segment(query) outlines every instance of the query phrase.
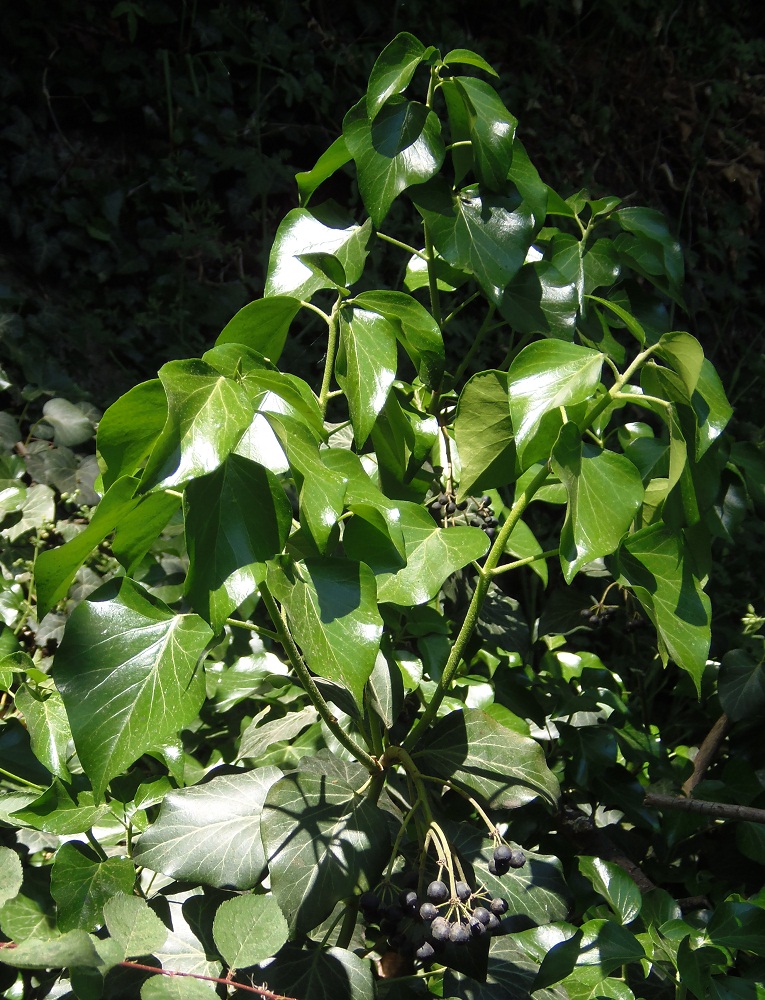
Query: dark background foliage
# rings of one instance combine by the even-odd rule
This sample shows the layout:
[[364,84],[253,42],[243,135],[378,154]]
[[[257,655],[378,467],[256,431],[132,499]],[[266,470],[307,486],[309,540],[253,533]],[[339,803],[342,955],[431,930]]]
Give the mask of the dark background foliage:
[[[0,23],[3,126],[0,132],[0,316],[0,346],[12,381],[36,391],[83,395],[102,406],[168,359],[197,353],[210,342],[236,309],[261,292],[268,249],[280,217],[297,202],[293,174],[310,166],[339,128],[342,115],[361,93],[376,53],[397,31],[408,30],[445,49],[466,44],[485,54],[507,82],[504,98],[521,122],[522,135],[544,178],[565,196],[585,185],[593,196],[616,192],[635,204],[648,204],[667,213],[688,257],[688,316],[676,320],[697,335],[724,375],[734,403],[756,404],[751,381],[763,375],[761,175],[765,116],[763,16],[756,5],[737,0],[724,4],[670,0],[525,0],[508,5],[472,5],[450,0],[391,3],[278,0],[256,3],[126,0],[115,4],[77,0],[8,4]],[[293,367],[302,354],[298,345],[286,362]]]

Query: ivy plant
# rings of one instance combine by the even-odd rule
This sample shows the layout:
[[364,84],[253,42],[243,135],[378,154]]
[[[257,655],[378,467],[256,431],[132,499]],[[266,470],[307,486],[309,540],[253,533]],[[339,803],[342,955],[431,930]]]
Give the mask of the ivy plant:
[[[643,763],[663,760],[649,728],[610,722],[624,714],[622,679],[592,652],[565,650],[567,638],[618,616],[620,630],[656,636],[636,647],[645,673],[672,663],[694,696],[702,691],[710,647],[709,548],[721,525],[717,486],[728,461],[729,405],[718,375],[697,341],[670,322],[684,298],[682,253],[659,212],[580,192],[565,199],[539,178],[483,57],[464,48],[442,53],[403,32],[374,63],[366,92],[344,118],[342,133],[298,183],[299,201],[275,232],[263,297],[238,311],[203,357],[171,362],[112,404],[98,424],[99,504],[77,536],[36,556],[37,616],[63,608],[82,564],[107,543],[122,570],[72,608],[48,675],[17,650],[0,661],[0,677],[15,703],[1,737],[9,748],[0,818],[18,837],[0,856],[5,995],[162,998],[222,995],[226,989],[302,1000],[431,997],[589,997],[678,996],[756,996],[723,985],[731,970],[760,990],[747,970],[764,952],[765,898],[736,896],[721,902],[706,927],[687,918],[672,896],[591,850],[572,862],[561,833],[578,786],[594,789],[580,818],[591,824],[600,800],[643,829],[656,830],[641,798],[651,778]],[[320,368],[315,386],[278,367],[287,338],[309,324]],[[363,213],[321,198],[328,181],[335,191],[355,182]],[[621,801],[609,800],[609,767],[629,777]],[[390,285],[368,287],[371,260]]]

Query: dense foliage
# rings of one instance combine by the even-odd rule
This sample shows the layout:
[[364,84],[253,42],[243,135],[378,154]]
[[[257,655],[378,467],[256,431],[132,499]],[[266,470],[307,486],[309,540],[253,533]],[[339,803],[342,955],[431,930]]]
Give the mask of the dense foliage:
[[[300,204],[282,218],[271,249],[264,295],[240,309],[203,357],[169,362],[100,415],[86,405],[50,399],[21,454],[4,456],[3,533],[12,550],[4,589],[2,861],[2,957],[6,996],[203,997],[230,984],[302,1000],[428,997],[757,997],[764,993],[765,896],[762,890],[763,752],[756,725],[765,705],[763,619],[749,609],[736,647],[710,651],[712,614],[706,588],[715,552],[763,502],[763,456],[726,431],[732,411],[717,372],[696,339],[671,322],[685,302],[682,251],[658,211],[579,193],[564,199],[539,176],[494,85],[493,67],[469,48],[441,52],[402,32],[377,57],[365,94],[345,115],[341,134],[298,181]],[[294,336],[313,346],[321,374],[315,386],[280,365]],[[72,527],[69,503],[93,504],[82,446],[97,426],[99,503]],[[44,534],[57,519],[64,545],[46,548]],[[15,446],[21,429],[6,418],[3,441]],[[151,968],[191,975],[181,983]],[[726,850],[748,861],[719,863]]]

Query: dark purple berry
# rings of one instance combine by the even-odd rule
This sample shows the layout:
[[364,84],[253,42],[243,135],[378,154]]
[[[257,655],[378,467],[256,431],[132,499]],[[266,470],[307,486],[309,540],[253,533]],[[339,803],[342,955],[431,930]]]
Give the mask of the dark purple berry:
[[501,844],[495,848],[493,855],[493,859],[497,865],[509,865],[512,857],[512,849],[505,845]]
[[375,915],[379,908],[380,902],[379,898],[375,892],[367,891],[362,894],[359,899],[359,906],[365,916],[369,917]]
[[491,540],[495,537],[496,529],[492,527],[487,527],[483,529],[488,538]]
[[511,868],[516,869],[522,868],[526,862],[526,857],[523,851],[515,848],[511,853],[512,855],[509,862]]
[[466,882],[461,881],[456,883],[455,890],[458,899],[463,902],[467,901],[472,896],[472,891],[470,887]]
[[430,928],[430,937],[435,941],[445,941],[449,939],[450,935],[450,923],[443,917],[439,916],[434,919]]
[[487,527],[496,528],[499,523],[498,519],[492,516],[486,518],[485,523]]
[[449,890],[444,882],[436,880],[429,884],[426,894],[429,901],[435,904],[439,904],[445,902],[449,897]]
[[415,954],[418,959],[424,962],[428,962],[433,958],[435,951],[431,943],[426,941],[416,950]]
[[490,506],[491,502],[491,497],[488,495],[483,495],[480,500],[480,506],[486,507]]
[[466,500],[464,500],[460,502],[456,505],[458,511],[464,511],[467,509],[468,503]]
[[490,901],[490,909],[493,914],[500,916],[507,912],[508,908],[507,900],[497,897]]
[[499,876],[506,873],[508,869],[504,868],[499,871],[495,862],[492,857],[488,864],[488,870],[491,875],[495,876]]
[[499,919],[493,912],[490,916],[489,922],[486,926],[489,933],[494,933],[500,929],[501,925]]
[[467,925],[459,923],[453,923],[450,928],[449,937],[450,941],[455,944],[464,944],[468,943],[471,937],[471,933],[469,928]]
[[479,906],[474,909],[472,914],[473,918],[485,925],[489,923],[491,915],[490,911],[483,906]]
[[430,902],[425,902],[420,907],[419,913],[421,918],[426,921],[432,921],[436,919],[438,915],[438,911],[435,905]]
[[412,890],[404,890],[399,897],[399,904],[405,915],[413,916],[417,911],[418,905],[418,900],[417,893]]
[[473,937],[480,937],[486,932],[487,928],[480,920],[475,919],[471,919],[469,925],[470,931]]

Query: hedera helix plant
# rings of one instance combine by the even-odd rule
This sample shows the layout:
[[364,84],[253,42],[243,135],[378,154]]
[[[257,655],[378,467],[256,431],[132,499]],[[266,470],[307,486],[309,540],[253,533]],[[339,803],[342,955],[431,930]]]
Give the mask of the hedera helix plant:
[[[596,595],[583,615],[594,624],[613,606],[654,626],[660,660],[675,662],[699,687],[710,643],[710,607],[705,591],[716,480],[726,460],[722,434],[731,412],[716,372],[693,336],[672,329],[671,311],[682,304],[682,254],[658,212],[580,193],[564,200],[538,177],[482,57],[462,48],[443,55],[404,32],[388,45],[375,63],[366,93],[345,117],[342,134],[298,182],[301,205],[286,214],[272,246],[264,296],[238,312],[203,358],[171,362],[114,403],[97,428],[102,498],[86,528],[61,547],[38,555],[35,570],[39,616],[65,600],[79,567],[107,538],[124,571],[73,608],[49,678],[31,673],[19,705],[41,770],[4,810],[7,823],[62,838],[50,864],[23,875],[8,850],[3,962],[18,969],[67,968],[75,996],[126,995],[116,969],[153,954],[153,966],[305,1000],[383,996],[632,996],[623,968],[674,972],[678,945],[650,958],[643,940],[624,927],[640,911],[640,893],[620,868],[593,858],[580,872],[622,918],[572,928],[560,863],[521,839],[525,815],[554,815],[560,782],[530,730],[514,676],[534,684],[532,642],[518,638],[514,582],[585,576]],[[309,320],[320,327],[321,376],[315,386],[277,367],[288,337]],[[319,198],[325,181],[344,182],[350,167],[366,217],[362,220]],[[171,558],[186,571],[182,587],[155,584],[159,561]],[[149,975],[141,990],[144,998],[181,995],[172,981]],[[372,288],[369,276],[398,271],[402,287]],[[216,750],[204,760],[194,753],[202,729]],[[186,979],[183,996],[208,995],[210,986]]]

